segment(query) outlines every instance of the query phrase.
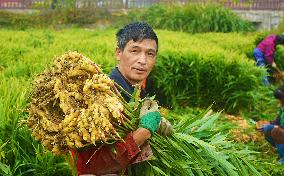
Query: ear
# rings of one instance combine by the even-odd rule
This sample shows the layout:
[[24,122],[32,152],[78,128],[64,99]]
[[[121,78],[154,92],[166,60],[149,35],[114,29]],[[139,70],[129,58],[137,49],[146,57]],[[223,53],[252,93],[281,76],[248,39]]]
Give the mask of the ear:
[[122,52],[119,47],[116,47],[116,49],[115,53],[117,61],[121,61],[120,60],[122,53]]

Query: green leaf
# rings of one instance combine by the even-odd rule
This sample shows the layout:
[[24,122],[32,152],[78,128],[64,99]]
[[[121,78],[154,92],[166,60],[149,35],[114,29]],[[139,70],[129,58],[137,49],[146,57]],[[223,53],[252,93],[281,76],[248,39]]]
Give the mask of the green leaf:
[[12,175],[10,168],[11,167],[5,164],[0,162],[0,169],[2,172],[3,173],[6,175]]

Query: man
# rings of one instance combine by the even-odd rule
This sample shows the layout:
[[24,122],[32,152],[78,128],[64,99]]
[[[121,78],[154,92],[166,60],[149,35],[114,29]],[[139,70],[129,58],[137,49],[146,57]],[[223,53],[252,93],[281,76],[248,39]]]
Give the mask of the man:
[[[140,121],[139,128],[133,132],[131,132],[125,137],[124,142],[116,142],[114,145],[115,152],[107,146],[103,146],[99,148],[93,148],[83,151],[78,152],[78,158],[76,162],[77,165],[78,175],[89,174],[101,175],[108,174],[117,174],[125,169],[129,164],[143,161],[148,159],[152,154],[150,147],[147,143],[147,141],[156,130],[162,125],[163,130],[160,130],[162,134],[167,134],[171,132],[172,128],[169,122],[163,119],[162,122],[158,109],[158,105],[153,101],[148,100],[143,103],[140,114]],[[156,62],[156,58],[158,50],[158,39],[152,28],[147,23],[132,23],[119,30],[116,35],[117,39],[116,57],[119,63],[117,67],[111,73],[110,77],[128,93],[121,91],[122,95],[126,101],[130,100],[129,94],[132,94],[134,90],[133,86],[138,84],[142,86],[141,97],[142,99],[149,93],[142,84],[146,79]]]
[[277,115],[276,119],[272,121],[268,124],[263,125],[259,130],[264,133],[265,137],[265,138],[271,145],[275,146],[278,152],[280,158],[278,162],[280,164],[284,164],[284,109],[283,111],[284,105],[284,86],[280,86],[279,88],[274,91],[274,97],[278,100],[280,105]]
[[[156,61],[156,57],[158,50],[158,39],[156,35],[152,29],[147,24],[143,23],[134,23],[126,26],[122,29],[117,32],[117,40],[116,57],[119,62],[118,67],[113,70],[110,76],[115,82],[122,86],[123,89],[132,94],[134,90],[133,85],[140,84],[144,81],[144,84],[147,77],[151,71]],[[126,93],[122,92],[123,97],[129,102],[130,98]],[[145,88],[142,92],[142,99],[146,96]],[[150,92],[152,94],[154,93]]]
[[[276,45],[280,44],[284,45],[284,35],[272,35],[274,34],[270,35],[260,42],[254,50],[253,53],[256,63],[257,66],[262,67],[268,66],[268,72],[271,73],[271,71],[269,68],[273,67],[274,68],[277,70],[279,70],[276,65],[274,61],[274,56],[276,49]],[[263,79],[264,84],[267,86],[269,86],[269,81],[267,76],[266,75]]]

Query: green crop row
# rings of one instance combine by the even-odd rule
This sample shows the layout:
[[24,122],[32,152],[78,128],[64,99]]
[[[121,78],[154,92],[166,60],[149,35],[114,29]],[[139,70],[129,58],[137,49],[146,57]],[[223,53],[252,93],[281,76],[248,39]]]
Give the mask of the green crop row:
[[229,34],[211,33],[191,35],[183,33],[173,33],[176,35],[169,35],[173,32],[163,32],[161,35],[161,46],[165,45],[166,50],[162,48],[158,58],[158,62],[154,71],[159,74],[152,74],[153,79],[155,80],[158,88],[162,90],[164,97],[168,99],[167,103],[173,106],[179,106],[180,104],[187,105],[207,106],[214,102],[216,108],[223,108],[227,111],[237,111],[241,109],[249,109],[256,104],[253,93],[262,86],[261,77],[266,74],[264,70],[256,67],[254,61],[246,56],[246,52],[252,54],[254,46],[254,35],[247,36],[246,34],[235,33]]
[[3,30],[0,33],[0,45],[1,49],[0,54],[1,62],[0,66],[2,71],[1,73],[7,77],[19,77],[23,76],[29,78],[34,74],[42,71],[44,67],[52,61],[54,57],[62,54],[67,51],[73,51],[75,50],[91,58],[104,67],[112,67],[115,63],[114,53],[115,45],[115,41],[114,31],[107,31],[79,30],[76,29],[72,30],[63,30],[58,32],[47,30],[31,30],[25,31]]
[[218,5],[196,5],[190,4],[185,6],[170,6],[156,5],[149,8],[143,12],[138,14],[134,12],[132,15],[136,16],[137,20],[141,20],[145,21],[149,23],[156,28],[172,30],[177,31],[181,31],[193,33],[202,32],[221,32],[254,31],[253,25],[248,22],[242,19],[230,10]]
[[[214,47],[222,48],[227,51],[229,50],[245,56],[253,60],[253,50],[255,46],[254,42],[259,35],[258,34],[250,33],[198,33],[193,35],[189,35],[185,33],[181,33],[177,32],[178,33],[169,32],[168,36],[164,34],[162,39],[166,38],[168,40],[175,41],[175,43],[171,46],[180,46],[189,47],[186,45],[193,45],[193,40],[197,42],[201,45],[207,46]],[[171,34],[175,34],[179,36],[176,40]],[[190,42],[186,41],[190,39]],[[188,39],[184,41],[183,40],[183,39]]]
[[23,122],[27,115],[25,112],[31,85],[28,79],[21,77],[16,78],[14,77],[9,78],[2,75],[0,77],[0,126],[0,175],[8,176],[9,175],[71,175],[68,164],[64,160],[64,158],[55,157],[52,153],[45,151],[40,144],[31,137],[31,133]]
[[253,31],[254,29],[251,23],[242,19],[229,9],[216,5],[197,5],[191,4],[184,6],[173,5],[173,6],[156,5],[140,10],[135,9],[129,10],[125,13],[125,11],[118,11],[112,12],[108,9],[102,8],[86,8],[74,9],[73,5],[66,6],[62,6],[51,11],[46,3],[46,8],[32,13],[33,14],[17,13],[13,13],[5,11],[0,11],[0,26],[19,29],[35,28],[52,27],[59,28],[72,25],[79,26],[99,25],[116,26],[135,21],[145,21],[149,23],[154,27],[160,29],[164,29],[176,31],[181,31],[193,33],[204,32],[226,32]]
[[208,106],[213,103],[215,104],[214,108],[223,109],[228,112],[237,111],[250,108],[254,105],[255,100],[253,98],[254,91],[257,90],[261,83],[260,77],[264,74],[261,69],[255,67],[253,63],[245,60],[237,55],[234,56],[231,52],[215,52],[215,54],[211,56],[206,55],[209,49],[207,48],[203,51],[206,53],[200,53],[192,50],[185,52],[172,52],[170,51],[161,53],[159,59],[158,63],[152,75],[156,82],[156,86],[161,89],[162,93],[170,105],[177,106],[183,105]]
[[72,25],[79,26],[93,24],[99,21],[111,21],[114,17],[108,10],[103,8],[94,10],[95,9],[74,9],[69,8],[65,9],[52,10],[48,9],[34,12],[30,14],[31,13],[18,13],[6,11],[0,11],[0,27],[19,29],[23,30],[29,28],[40,28],[51,27],[60,28]]

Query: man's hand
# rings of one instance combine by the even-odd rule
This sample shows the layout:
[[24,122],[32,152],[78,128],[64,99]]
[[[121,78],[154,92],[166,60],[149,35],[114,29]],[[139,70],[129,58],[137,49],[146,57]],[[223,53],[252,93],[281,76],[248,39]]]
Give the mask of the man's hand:
[[276,127],[275,125],[271,124],[265,124],[267,125],[263,125],[261,128],[257,129],[262,132],[267,133],[271,131],[272,129]]
[[171,124],[168,120],[163,117],[162,116],[161,121],[159,127],[157,130],[157,134],[158,133],[161,135],[166,136],[170,135],[173,131],[173,128]]
[[271,66],[274,68],[278,68],[275,62],[274,63],[273,61]]
[[258,130],[264,125],[270,124],[270,122],[266,120],[259,120],[261,121],[257,121],[256,124],[256,129]]
[[271,66],[276,70],[276,72],[280,73],[281,75],[281,71],[277,66],[275,62],[272,62]]
[[140,110],[140,118],[146,114],[150,112],[152,112],[159,111],[157,102],[153,100],[149,99],[145,99],[142,104],[142,106]]
[[140,127],[148,129],[151,133],[152,134],[156,131],[159,126],[161,120],[161,116],[158,110],[158,105],[156,101],[148,99],[145,99],[142,105],[140,112],[140,120],[139,127]]

